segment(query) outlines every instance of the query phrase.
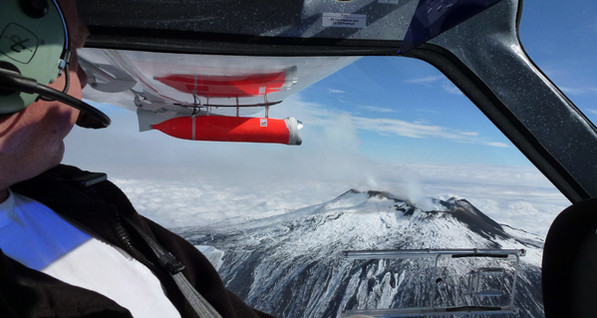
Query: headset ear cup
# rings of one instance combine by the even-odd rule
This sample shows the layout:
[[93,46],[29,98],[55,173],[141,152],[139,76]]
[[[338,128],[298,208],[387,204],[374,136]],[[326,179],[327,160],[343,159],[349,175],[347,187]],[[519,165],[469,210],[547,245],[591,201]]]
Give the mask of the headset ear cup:
[[[67,48],[68,34],[63,16],[55,0],[6,0],[0,0],[0,67],[17,72],[24,77],[33,79],[44,85],[54,82],[60,74],[62,63],[61,59]],[[10,114],[20,111],[34,102],[39,97],[35,94],[19,93],[6,93],[4,96],[0,95],[0,114]],[[42,1],[48,5],[47,13],[43,14],[45,10]],[[39,14],[39,17],[32,17]]]

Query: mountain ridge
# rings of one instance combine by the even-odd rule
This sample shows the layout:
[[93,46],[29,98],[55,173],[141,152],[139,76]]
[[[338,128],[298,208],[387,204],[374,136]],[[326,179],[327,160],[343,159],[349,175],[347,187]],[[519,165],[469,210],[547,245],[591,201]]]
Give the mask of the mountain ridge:
[[[208,246],[219,252],[220,262],[219,272],[229,288],[252,305],[281,317],[337,317],[344,310],[354,308],[377,308],[402,307],[420,303],[439,302],[448,306],[461,304],[465,300],[495,304],[498,299],[475,299],[459,296],[461,286],[443,293],[443,298],[434,299],[431,287],[423,287],[435,279],[425,262],[418,260],[393,260],[375,259],[360,261],[346,260],[344,251],[389,249],[394,250],[436,248],[527,249],[527,255],[521,259],[517,290],[523,290],[516,298],[517,307],[530,316],[540,316],[542,312],[540,289],[540,270],[538,266],[542,244],[538,238],[511,227],[504,227],[484,214],[465,199],[450,198],[446,200],[432,199],[434,209],[424,210],[411,202],[389,192],[373,190],[363,191],[351,189],[331,200],[267,218],[233,224],[222,230],[213,231],[209,227],[180,229],[180,234],[197,246]],[[447,275],[462,284],[467,265],[459,262],[457,267],[445,269]],[[481,260],[480,267],[494,266],[494,260]],[[506,265],[509,270],[514,266]]]

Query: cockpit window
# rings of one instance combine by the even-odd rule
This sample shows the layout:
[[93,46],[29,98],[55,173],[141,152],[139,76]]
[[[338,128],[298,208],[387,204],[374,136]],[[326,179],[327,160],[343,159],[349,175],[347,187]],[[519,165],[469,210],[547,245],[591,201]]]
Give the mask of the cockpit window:
[[[523,12],[518,1],[392,1],[270,1],[254,3],[243,1],[197,2],[204,10],[192,15],[181,11],[176,1],[144,1],[157,10],[134,11],[139,2],[103,1],[95,12],[90,0],[81,0],[82,15],[91,28],[90,48],[81,51],[81,61],[92,82],[85,95],[113,117],[113,125],[102,133],[75,131],[67,141],[66,161],[106,172],[128,194],[140,213],[177,232],[203,252],[218,270],[228,288],[255,307],[283,317],[341,317],[353,314],[390,315],[487,312],[541,316],[541,256],[544,239],[553,218],[568,205],[596,195],[594,156],[597,151],[594,125],[584,117],[597,120],[597,107],[593,106],[597,91],[592,70],[597,47],[589,34],[594,34],[594,13],[580,4],[526,2]],[[269,119],[293,118],[303,143],[267,144],[195,141],[198,118],[217,117],[252,117],[265,128]],[[194,124],[182,141],[156,131],[161,123],[179,116]]]
[[[272,118],[296,117],[304,123],[302,146],[202,142],[174,139],[154,131],[137,132],[135,113],[105,106],[114,123],[102,136],[81,129],[69,137],[67,159],[93,169],[108,170],[113,180],[127,193],[140,212],[182,235],[208,256],[232,290],[253,306],[279,316],[296,317],[312,316],[323,317],[385,309],[404,310],[433,306],[437,311],[472,305],[491,304],[505,312],[524,306],[529,314],[540,315],[542,308],[526,293],[512,294],[513,278],[523,280],[524,289],[538,290],[541,242],[554,216],[569,203],[564,197],[443,74],[422,61],[389,57],[364,57],[268,109]],[[80,144],[99,144],[92,154]],[[374,254],[380,250],[392,250],[386,255]],[[108,157],[101,153],[119,153]],[[263,110],[254,116],[264,116]]]

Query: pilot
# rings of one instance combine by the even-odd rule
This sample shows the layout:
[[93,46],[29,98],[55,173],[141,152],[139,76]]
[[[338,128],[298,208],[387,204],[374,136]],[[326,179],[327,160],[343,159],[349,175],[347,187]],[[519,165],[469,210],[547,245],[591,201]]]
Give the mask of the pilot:
[[[103,114],[80,101],[85,80],[84,72],[77,65],[76,48],[83,46],[86,33],[78,21],[74,0],[1,0],[0,9],[0,317],[272,317],[248,306],[225,288],[214,268],[190,243],[137,213],[122,192],[105,178],[105,174],[88,172],[60,164],[64,151],[64,139],[76,123],[85,127],[100,127],[109,124]],[[65,64],[69,65],[48,81],[37,84],[31,78]],[[44,46],[56,38],[62,37],[61,50],[57,56]],[[32,92],[41,96],[26,102]],[[32,72],[25,66],[36,62]],[[35,38],[44,40],[33,43]]]

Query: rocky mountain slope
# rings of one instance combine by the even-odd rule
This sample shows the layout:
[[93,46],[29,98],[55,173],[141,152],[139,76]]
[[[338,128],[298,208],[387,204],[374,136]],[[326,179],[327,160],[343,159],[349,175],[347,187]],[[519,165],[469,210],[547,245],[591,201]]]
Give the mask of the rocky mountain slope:
[[[401,308],[468,308],[472,306],[509,307],[513,304],[517,313],[508,316],[517,317],[543,317],[540,282],[541,237],[500,224],[488,217],[464,199],[432,200],[432,208],[423,209],[405,200],[386,192],[349,190],[333,200],[280,215],[246,223],[232,221],[207,228],[180,228],[176,230],[203,251],[214,263],[228,287],[253,306],[280,317],[341,317],[347,310]],[[417,257],[352,259],[346,256],[346,251],[366,250],[474,249],[493,249],[526,250],[518,265],[514,255],[505,258],[487,257],[454,257],[450,255]],[[515,284],[515,292],[510,288]]]

